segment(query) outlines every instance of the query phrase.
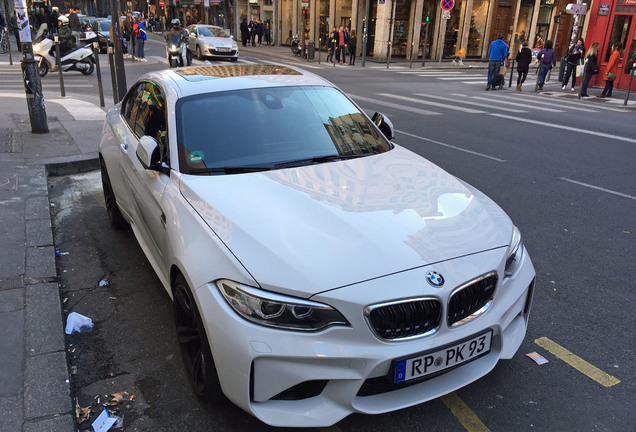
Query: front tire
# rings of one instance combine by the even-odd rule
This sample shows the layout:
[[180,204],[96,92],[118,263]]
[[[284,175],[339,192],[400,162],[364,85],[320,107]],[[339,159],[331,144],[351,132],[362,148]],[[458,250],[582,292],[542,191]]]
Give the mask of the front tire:
[[196,55],[197,59],[202,60],[204,59],[200,48],[197,44],[196,49]]
[[42,59],[38,64],[38,72],[41,78],[47,75],[49,71],[49,66],[46,60]]
[[115,230],[122,230],[128,228],[128,224],[121,213],[117,203],[113,189],[103,159],[100,159],[101,171],[102,184],[106,208],[111,225]]
[[225,399],[219,381],[218,376],[209,344],[197,306],[187,282],[182,275],[178,275],[173,284],[174,314],[178,341],[188,377],[195,394],[206,402],[217,402]]

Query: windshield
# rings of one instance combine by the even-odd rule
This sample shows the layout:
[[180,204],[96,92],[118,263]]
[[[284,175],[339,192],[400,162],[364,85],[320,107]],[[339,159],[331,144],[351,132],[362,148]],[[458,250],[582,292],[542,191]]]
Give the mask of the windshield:
[[198,27],[199,35],[201,36],[214,37],[225,38],[229,37],[226,32],[222,29],[221,28],[209,27]]
[[180,33],[176,33],[178,34],[171,34],[171,39],[170,37],[171,43],[171,44],[175,45],[179,45],[181,38],[182,34]]
[[98,21],[98,24],[100,28],[100,32],[104,33],[108,33],[110,29],[111,22],[109,21]]
[[176,112],[180,170],[184,173],[229,173],[282,168],[305,165],[381,153],[389,150],[391,145],[354,104],[336,89],[325,87],[278,87],[272,88],[242,90],[205,94],[182,99],[177,103]]

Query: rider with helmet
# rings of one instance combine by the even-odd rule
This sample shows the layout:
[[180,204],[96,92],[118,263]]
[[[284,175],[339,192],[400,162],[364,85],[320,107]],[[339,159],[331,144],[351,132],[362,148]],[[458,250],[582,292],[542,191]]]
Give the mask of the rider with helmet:
[[73,47],[74,37],[69,27],[69,19],[63,15],[58,16],[58,37],[60,49],[60,55],[64,55],[68,51],[72,50]]
[[[171,20],[171,30],[167,33],[165,38],[168,45],[172,45],[173,37],[176,36],[181,36],[182,40],[185,41],[187,47],[188,31],[182,27],[179,19],[176,18]],[[192,62],[192,56],[189,50],[186,48],[186,64],[189,66]]]

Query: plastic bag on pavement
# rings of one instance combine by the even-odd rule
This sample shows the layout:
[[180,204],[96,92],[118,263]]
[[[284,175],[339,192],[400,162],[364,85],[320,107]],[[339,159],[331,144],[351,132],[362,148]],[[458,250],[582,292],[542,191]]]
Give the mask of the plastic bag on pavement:
[[80,314],[75,312],[71,312],[68,316],[65,331],[66,334],[71,334],[77,332],[84,332],[91,331],[94,325],[91,319]]

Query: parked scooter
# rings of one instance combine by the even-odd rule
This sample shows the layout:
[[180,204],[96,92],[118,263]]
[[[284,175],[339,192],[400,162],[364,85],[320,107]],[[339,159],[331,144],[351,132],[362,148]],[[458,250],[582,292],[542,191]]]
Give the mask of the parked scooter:
[[302,55],[305,59],[307,56],[307,48],[306,44],[303,48],[303,43],[299,40],[299,36],[298,35],[294,35],[292,40],[291,49],[292,53],[296,56],[300,56]]
[[177,34],[173,34],[169,33],[167,36],[167,41],[166,52],[168,64],[170,68],[183,66],[192,64],[192,57],[187,48],[187,31],[185,30]]
[[[42,24],[34,39],[33,51],[38,63],[39,76],[43,77],[47,75],[49,71],[57,72],[57,65],[55,44],[51,36],[48,36],[48,28],[47,24]],[[94,57],[90,45],[81,45],[61,54],[61,66],[63,71],[77,70],[86,75],[92,74],[94,70]]]

